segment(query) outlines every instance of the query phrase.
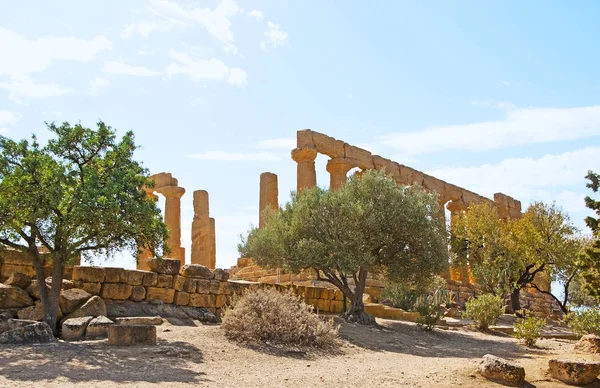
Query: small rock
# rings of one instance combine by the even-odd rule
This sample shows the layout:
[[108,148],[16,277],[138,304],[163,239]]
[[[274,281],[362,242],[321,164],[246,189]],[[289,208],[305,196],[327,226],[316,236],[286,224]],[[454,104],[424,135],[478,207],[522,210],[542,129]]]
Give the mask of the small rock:
[[115,319],[116,324],[121,325],[160,325],[163,323],[163,319],[159,316],[153,317],[123,317]]
[[72,289],[66,290],[61,291],[59,301],[59,305],[62,312],[67,316],[81,306],[88,300],[93,296],[86,291],[76,288]]
[[185,277],[191,278],[210,279],[214,279],[214,274],[208,267],[198,264],[188,264],[183,266],[179,272],[179,274]]
[[24,289],[26,288],[30,285],[32,280],[31,277],[25,274],[16,272],[12,274],[11,274],[4,284],[17,287]]
[[583,385],[592,383],[600,373],[600,362],[588,361],[562,360],[552,359],[548,362],[549,368],[549,374],[554,378],[568,384],[576,384]]
[[161,274],[167,274],[174,275],[178,274],[181,266],[181,262],[179,260],[166,258],[160,259],[156,258],[152,258],[147,261],[149,268],[154,272]]
[[93,296],[88,300],[78,309],[74,311],[66,317],[66,319],[83,317],[90,316],[94,317],[103,316],[107,316],[107,311],[106,306],[104,301],[101,297],[97,296]]
[[90,322],[93,318],[91,315],[86,317],[71,318],[65,320],[62,325],[62,330],[61,335],[63,339],[68,340],[76,340],[80,339],[84,336],[87,327]]
[[498,380],[514,384],[523,385],[525,378],[525,372],[524,368],[513,363],[507,360],[490,354],[484,355],[477,371],[484,377],[494,380]]
[[32,306],[34,303],[32,299],[26,291],[18,287],[7,285],[0,283],[0,309],[5,308],[21,307],[25,307]]
[[115,324],[113,321],[104,316],[100,316],[91,320],[86,328],[86,332],[85,336],[89,338],[104,337],[108,336],[108,327]]
[[588,334],[581,337],[575,346],[575,349],[583,352],[592,353],[600,353],[600,338],[596,335],[592,334]]
[[44,322],[33,322],[35,323],[7,331],[0,335],[0,344],[19,344],[42,343],[54,342],[56,340],[49,325]]

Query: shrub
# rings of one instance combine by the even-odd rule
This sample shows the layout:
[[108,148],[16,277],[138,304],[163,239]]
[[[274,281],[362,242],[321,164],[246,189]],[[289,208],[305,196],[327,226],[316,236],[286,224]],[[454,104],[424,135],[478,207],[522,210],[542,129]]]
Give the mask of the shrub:
[[417,328],[418,327],[423,330],[428,331],[432,331],[438,321],[442,318],[443,314],[439,304],[436,297],[426,296],[427,297],[422,297],[417,301],[415,310],[421,315],[416,319]]
[[305,304],[296,296],[290,293],[281,293],[272,289],[258,289],[256,290],[249,290],[235,302],[233,306],[225,311],[221,326],[227,338],[240,342],[261,343],[272,345],[281,345],[307,347],[327,347],[335,344],[338,334],[338,328],[334,326],[333,320],[324,321],[317,315],[312,312],[312,307]]
[[477,322],[478,328],[482,330],[487,330],[490,325],[496,324],[503,313],[502,304],[500,297],[489,294],[484,294],[470,300],[466,304],[466,310],[463,316],[468,319],[471,319]]
[[421,295],[423,294],[419,292],[402,283],[394,283],[386,285],[382,293],[382,298],[391,301],[393,307],[400,308],[406,311],[410,311],[414,310],[417,300]]
[[595,307],[569,313],[567,316],[567,323],[573,332],[579,335],[594,334],[600,336],[600,308]]
[[533,346],[541,336],[541,332],[546,322],[545,318],[528,317],[526,318],[517,320],[514,326],[515,330],[514,336],[518,339],[522,339],[527,346]]

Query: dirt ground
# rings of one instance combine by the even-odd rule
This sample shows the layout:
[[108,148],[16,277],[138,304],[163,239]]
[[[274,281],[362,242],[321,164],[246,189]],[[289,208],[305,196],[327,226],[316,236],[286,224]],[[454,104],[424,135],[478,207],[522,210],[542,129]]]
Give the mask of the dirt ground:
[[[150,386],[175,387],[193,385],[211,387],[390,387],[400,386],[423,387],[493,387],[501,385],[488,381],[475,373],[480,358],[487,353],[518,361],[525,368],[528,387],[564,387],[544,374],[549,358],[575,358],[600,360],[600,356],[573,353],[574,342],[566,340],[541,340],[536,348],[526,348],[509,336],[485,334],[464,329],[450,331],[438,330],[431,333],[422,332],[411,323],[378,320],[382,328],[372,328],[342,323],[340,331],[340,347],[335,353],[288,351],[240,346],[227,340],[218,325],[176,326],[166,323],[158,327],[159,345],[153,346],[119,347],[109,346],[105,340],[73,342],[59,342],[54,344],[30,346],[7,346],[0,348],[0,387],[40,387],[91,386],[105,388],[119,386],[144,387]],[[600,387],[599,380],[590,387]]]

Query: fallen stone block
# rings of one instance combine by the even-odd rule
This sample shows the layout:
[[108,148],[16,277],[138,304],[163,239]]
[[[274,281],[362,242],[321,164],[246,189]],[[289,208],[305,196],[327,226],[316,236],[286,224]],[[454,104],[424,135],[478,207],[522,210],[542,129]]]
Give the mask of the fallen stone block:
[[179,272],[180,275],[190,278],[209,279],[209,280],[214,278],[214,274],[208,267],[198,264],[189,264],[182,266]]
[[229,273],[225,270],[218,268],[213,271],[214,277],[215,280],[226,281],[229,279]]
[[175,275],[178,274],[181,266],[181,262],[179,260],[166,258],[161,259],[157,258],[152,258],[147,261],[149,268],[154,272],[161,274]]
[[108,343],[111,345],[123,346],[136,345],[156,345],[157,339],[156,330],[156,326],[150,325],[113,325],[108,327]]
[[10,275],[8,279],[6,280],[4,284],[17,287],[24,289],[28,287],[31,283],[32,280],[31,277],[25,274],[16,272]]
[[514,363],[502,358],[489,354],[485,354],[477,370],[482,376],[492,380],[496,380],[518,385],[523,385],[525,380],[525,371],[523,367],[519,366]]
[[552,359],[548,363],[550,376],[563,382],[569,384],[574,384],[583,385],[592,383],[600,373],[600,362],[590,361],[562,360]]
[[153,317],[121,317],[115,319],[115,323],[121,325],[161,325],[164,319],[159,316],[155,316]]
[[54,342],[56,340],[49,325],[44,322],[33,322],[33,323],[7,331],[1,334],[0,335],[0,344],[21,344],[44,343]]
[[577,350],[588,353],[600,353],[600,338],[596,335],[592,334],[588,334],[581,337],[581,339],[576,343],[575,348]]
[[101,297],[97,296],[93,296],[88,300],[79,308],[68,315],[66,319],[83,317],[92,316],[92,317],[105,316],[107,313],[106,306],[104,301]]
[[21,319],[35,321],[42,321],[44,316],[43,315],[43,308],[41,302],[37,301],[34,306],[27,307],[18,311],[17,314],[18,318]]
[[88,338],[106,337],[108,334],[108,328],[115,323],[105,316],[100,316],[91,320],[87,326],[85,336]]
[[62,327],[61,336],[64,340],[77,340],[82,339],[84,335],[87,327],[93,318],[92,316],[87,316],[85,317],[73,318],[67,319],[62,323]]
[[21,288],[13,286],[0,283],[0,309],[18,307],[25,307],[32,306],[34,302],[27,292]]
[[63,314],[68,315],[84,304],[86,301],[92,297],[92,295],[85,291],[81,289],[73,288],[74,289],[65,290],[61,291],[59,299],[59,305],[61,310]]

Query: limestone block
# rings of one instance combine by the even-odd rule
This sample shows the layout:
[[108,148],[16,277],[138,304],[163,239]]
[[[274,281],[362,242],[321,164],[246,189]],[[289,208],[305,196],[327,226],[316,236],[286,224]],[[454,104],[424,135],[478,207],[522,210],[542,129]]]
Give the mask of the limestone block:
[[93,296],[85,291],[81,289],[73,288],[74,289],[65,290],[61,291],[59,298],[59,305],[62,312],[67,316],[81,306],[88,300]]
[[227,296],[225,295],[217,295],[215,299],[215,306],[216,308],[220,308],[226,305],[227,301]]
[[400,172],[400,176],[403,184],[410,185],[415,184],[422,185],[424,178],[424,174],[421,172],[401,164],[399,166]]
[[229,278],[229,272],[223,269],[218,268],[213,271],[215,281],[216,280],[227,281]]
[[213,279],[214,275],[212,271],[207,267],[199,264],[188,264],[190,265],[185,265],[180,269],[179,274],[186,277],[190,278],[207,279]]
[[220,288],[221,282],[217,280],[211,280],[210,282],[209,289],[209,293],[211,294],[215,294],[215,295],[220,293]]
[[[326,155],[332,158],[343,158],[345,155],[344,147],[345,143],[332,137],[313,131],[312,134],[312,140],[315,147],[317,148],[318,152]],[[309,146],[312,144],[304,144],[302,145],[298,144],[299,149],[301,147]]]
[[107,315],[107,311],[105,303],[103,299],[98,296],[93,296],[88,300],[79,308],[68,315],[67,315],[66,319],[83,317],[90,316],[95,317],[105,315]]
[[[34,299],[39,300],[41,299],[40,295],[40,291],[37,280],[33,280],[28,288],[27,286],[27,291]],[[76,287],[74,282],[69,280],[63,279],[61,289],[64,290],[68,290]],[[47,290],[50,291],[51,288],[52,278],[48,276],[45,280]],[[80,286],[76,288],[81,288]],[[78,280],[78,284],[80,283]]]
[[92,295],[100,295],[102,285],[101,283],[97,283],[79,282],[77,286],[77,288],[83,289],[85,291],[91,294]]
[[0,334],[0,344],[20,344],[43,343],[55,342],[56,340],[49,325],[44,322],[34,322],[34,323],[10,330]]
[[322,312],[329,312],[330,308],[331,301],[329,300],[323,299],[319,299],[317,305],[318,310]]
[[423,183],[422,185],[427,189],[434,192],[439,193],[440,197],[445,198],[446,184],[445,182],[434,177],[430,176],[426,174],[423,174]]
[[163,288],[172,288],[173,286],[173,275],[163,274],[159,274],[157,280],[157,282],[156,287]]
[[147,315],[143,317],[120,317],[115,319],[115,323],[118,325],[160,325],[163,323],[163,319],[159,316],[148,317]]
[[100,267],[80,266],[73,266],[73,280],[79,280],[85,282],[96,283],[100,283],[104,282],[105,276],[105,272],[104,268]]
[[291,155],[293,160],[297,162],[297,191],[299,192],[306,188],[311,188],[316,186],[316,182],[315,159],[317,155],[317,150],[313,147],[305,147],[292,150]]
[[263,228],[265,225],[267,213],[267,209],[276,210],[279,208],[278,199],[278,180],[277,175],[269,172],[265,172],[260,175],[259,196],[259,228]]
[[591,384],[600,373],[600,362],[590,361],[562,360],[552,359],[548,362],[550,376],[563,382],[568,384],[581,385]]
[[297,131],[297,146],[298,148],[305,147],[312,147],[314,146],[313,139],[313,134],[314,132],[309,129],[305,129]]
[[448,183],[447,182],[445,187],[446,191],[446,196],[448,200],[457,201],[462,199],[462,195],[463,189],[455,185]]
[[600,353],[600,339],[597,335],[591,334],[583,335],[575,345],[575,349],[583,352],[590,353]]
[[27,307],[18,311],[17,315],[19,319],[37,321],[42,321],[44,316],[43,313],[43,308],[41,302],[37,301],[34,306]]
[[90,322],[93,318],[92,316],[87,316],[85,317],[74,318],[66,319],[62,324],[61,337],[65,340],[77,340],[82,339],[85,333],[87,327]]
[[148,287],[154,287],[157,283],[158,277],[157,273],[148,271],[144,273],[142,285]]
[[375,169],[380,170],[385,170],[386,174],[391,175],[395,178],[399,177],[400,175],[399,165],[391,160],[384,158],[378,155],[373,155],[372,158]]
[[201,294],[208,294],[210,293],[211,281],[206,279],[198,279],[196,283],[196,291],[194,292]]
[[7,265],[20,265],[24,266],[33,267],[35,264],[34,258],[28,253],[16,250],[10,249],[3,249],[0,258],[0,264]]
[[151,270],[152,271],[161,274],[165,274],[174,275],[178,274],[181,266],[181,262],[177,259],[163,258],[161,259],[157,258],[153,258],[148,260],[148,264]]
[[143,301],[146,296],[146,289],[142,286],[133,286],[132,293],[130,299],[131,300],[137,302]]
[[135,270],[126,270],[126,273],[127,279],[126,283],[129,284],[133,286],[141,285],[143,284],[144,276],[146,276],[146,274],[153,274],[153,273],[149,271]]
[[181,291],[177,291],[175,294],[175,304],[177,305],[186,306],[189,304],[190,298],[190,294],[186,292]]
[[190,305],[195,307],[214,308],[216,303],[216,296],[214,295],[200,294],[193,294],[191,295],[190,296]]
[[128,277],[126,270],[122,268],[118,268],[106,267],[104,268],[105,272],[105,280],[103,281],[110,283],[127,283]]
[[91,320],[88,325],[86,329],[85,335],[87,338],[91,338],[106,337],[108,334],[108,328],[115,323],[105,316],[100,316]]
[[345,159],[349,160],[353,165],[357,166],[363,170],[374,169],[372,154],[368,151],[361,148],[350,145],[346,143],[344,146],[344,155]]
[[31,283],[32,280],[30,276],[22,273],[12,273],[9,277],[4,283],[6,285],[18,287],[24,289],[28,287]]
[[523,385],[525,378],[525,372],[524,368],[513,363],[507,360],[490,354],[484,355],[482,360],[478,367],[478,372],[483,376],[489,379],[498,380],[512,384]]
[[5,308],[27,307],[33,305],[34,303],[28,293],[24,290],[18,287],[2,284],[0,282],[0,309]]
[[195,264],[210,265],[211,246],[209,206],[209,193],[205,190],[196,190],[193,194],[194,217],[192,223],[191,240],[192,238],[191,264]]
[[153,300],[159,300],[164,303],[169,304],[173,303],[174,299],[175,290],[173,289],[162,288],[152,287],[148,287],[146,294],[146,300],[150,301]]
[[125,300],[130,298],[132,294],[133,287],[131,285],[123,283],[103,283],[101,293],[102,298],[108,299],[119,300]]
[[156,345],[157,340],[156,331],[156,326],[152,325],[112,325],[108,327],[108,343],[111,345],[123,346],[136,345]]
[[25,265],[21,265],[3,264],[2,267],[2,275],[8,277],[14,273],[20,273],[25,274],[31,277],[35,277],[36,275],[34,267]]
[[230,286],[229,282],[225,281],[221,281],[223,282],[220,282],[219,287],[218,294],[226,295],[230,295],[232,294],[232,290]]

